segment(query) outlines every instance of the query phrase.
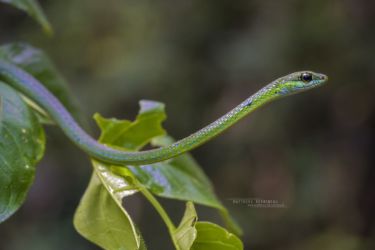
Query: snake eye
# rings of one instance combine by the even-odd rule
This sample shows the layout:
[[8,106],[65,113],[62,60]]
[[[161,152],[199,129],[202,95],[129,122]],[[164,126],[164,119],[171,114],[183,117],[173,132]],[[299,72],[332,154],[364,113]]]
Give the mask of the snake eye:
[[301,80],[306,83],[310,82],[312,79],[312,74],[310,73],[302,73],[301,76]]

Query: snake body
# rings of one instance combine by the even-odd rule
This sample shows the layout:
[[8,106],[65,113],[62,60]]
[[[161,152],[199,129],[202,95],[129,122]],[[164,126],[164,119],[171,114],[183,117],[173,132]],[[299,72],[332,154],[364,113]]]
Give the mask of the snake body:
[[158,148],[139,152],[129,152],[115,149],[100,143],[94,139],[82,129],[63,105],[53,94],[48,91],[46,87],[28,73],[17,66],[0,59],[0,78],[30,99],[43,108],[70,139],[80,148],[94,158],[108,163],[120,165],[129,164],[135,165],[148,164],[162,161],[174,157],[190,150],[206,142],[221,133],[244,117],[264,104],[276,99],[310,89],[321,85],[328,79],[325,75],[308,71],[296,72],[280,78],[270,83],[248,98],[233,109],[212,123],[196,132],[168,146]]

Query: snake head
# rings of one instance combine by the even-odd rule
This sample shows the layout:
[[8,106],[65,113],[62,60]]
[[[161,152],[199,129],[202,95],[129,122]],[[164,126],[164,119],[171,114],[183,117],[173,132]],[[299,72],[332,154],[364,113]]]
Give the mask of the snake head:
[[278,80],[277,88],[280,95],[287,95],[296,93],[317,87],[325,83],[328,79],[329,78],[325,75],[320,73],[316,73],[311,71],[299,71],[301,72],[296,72],[283,77],[279,79]]

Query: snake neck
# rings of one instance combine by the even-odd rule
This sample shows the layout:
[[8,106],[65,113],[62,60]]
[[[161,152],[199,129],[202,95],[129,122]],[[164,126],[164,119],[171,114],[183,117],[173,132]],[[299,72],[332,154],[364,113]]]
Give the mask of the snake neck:
[[253,95],[248,98],[233,109],[215,121],[193,134],[170,145],[168,149],[171,155],[177,150],[188,151],[202,144],[216,136],[220,134],[246,116],[260,107],[269,102],[280,97],[278,86],[277,82],[274,82],[261,89]]

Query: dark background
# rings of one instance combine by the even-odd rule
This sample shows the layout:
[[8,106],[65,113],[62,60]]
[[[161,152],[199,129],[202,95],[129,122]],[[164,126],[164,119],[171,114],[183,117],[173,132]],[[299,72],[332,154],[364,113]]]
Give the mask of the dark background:
[[[375,133],[374,129],[375,63],[375,2],[370,0],[319,0],[297,1],[202,0],[124,1],[75,0],[55,1],[40,1],[55,30],[55,37],[49,38],[42,33],[37,24],[23,13],[4,4],[0,5],[0,43],[26,41],[46,51],[68,81],[74,95],[80,103],[83,115],[89,118],[95,112],[114,117],[132,119],[138,110],[138,101],[143,98],[166,102],[168,117],[165,126],[174,137],[181,138],[216,119],[271,80],[294,71],[309,69],[328,74],[330,81],[324,87],[279,101],[255,113],[218,138],[194,151],[194,155],[212,181],[218,195],[244,229],[244,241],[247,249],[267,250],[306,249],[350,250],[355,249],[375,249],[375,169],[374,163]],[[7,221],[0,225],[0,249],[97,249],[77,234],[72,226],[72,217],[89,179],[91,168],[87,157],[64,137],[58,127],[47,128],[47,152],[39,165],[35,182],[23,207]],[[166,228],[152,207],[140,197],[132,197],[128,205],[151,250],[172,248]],[[257,209],[233,204],[229,199],[233,197],[248,198],[276,199],[286,204],[287,209]],[[183,203],[163,201],[176,220],[182,215]],[[200,218],[222,223],[214,210],[199,207]]]

